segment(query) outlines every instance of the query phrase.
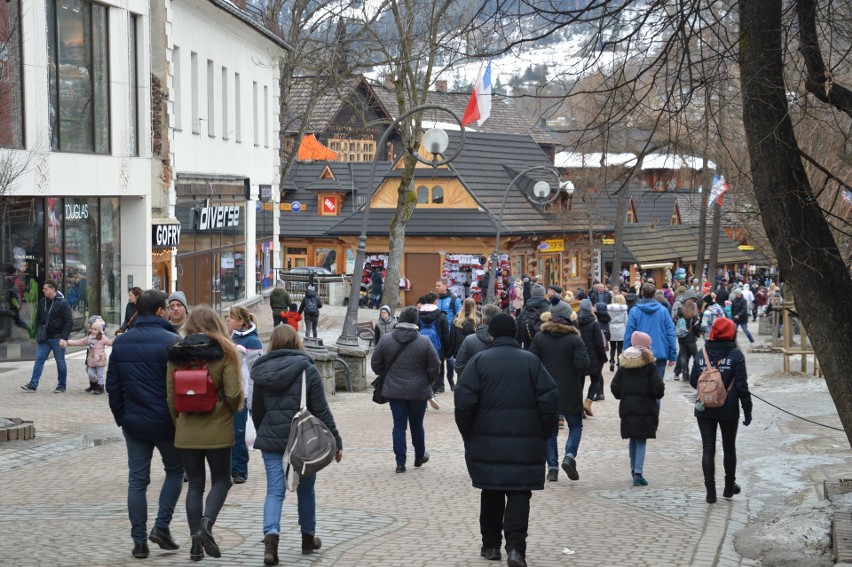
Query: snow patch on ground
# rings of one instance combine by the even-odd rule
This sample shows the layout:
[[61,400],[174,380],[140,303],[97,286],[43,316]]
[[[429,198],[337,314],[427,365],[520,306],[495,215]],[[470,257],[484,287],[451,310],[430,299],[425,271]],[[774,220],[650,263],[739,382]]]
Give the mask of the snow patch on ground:
[[835,565],[832,556],[830,535],[832,518],[836,505],[827,501],[794,507],[774,506],[771,512],[766,509],[759,519],[753,521],[735,536],[735,548],[746,557],[759,558],[763,567],[796,567],[811,566],[818,567]]

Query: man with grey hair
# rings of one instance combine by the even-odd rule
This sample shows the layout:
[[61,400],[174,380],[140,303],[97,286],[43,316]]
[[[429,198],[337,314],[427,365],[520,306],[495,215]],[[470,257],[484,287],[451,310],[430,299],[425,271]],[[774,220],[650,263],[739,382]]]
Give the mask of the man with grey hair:
[[756,342],[748,329],[749,311],[748,303],[741,289],[737,288],[732,294],[733,298],[731,305],[731,313],[732,319],[736,326],[742,329],[751,344],[752,343]]
[[501,312],[499,308],[496,304],[485,304],[481,310],[481,322],[474,333],[468,336],[463,340],[461,345],[455,358],[454,367],[458,376],[460,376],[469,360],[476,354],[485,349],[491,343],[492,338],[488,333],[488,324],[495,315]]

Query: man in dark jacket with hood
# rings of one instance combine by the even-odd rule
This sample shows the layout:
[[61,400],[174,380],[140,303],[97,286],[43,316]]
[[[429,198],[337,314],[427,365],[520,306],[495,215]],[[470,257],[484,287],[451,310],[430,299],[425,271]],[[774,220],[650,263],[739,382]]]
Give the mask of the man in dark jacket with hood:
[[546,292],[544,287],[539,284],[533,284],[531,287],[531,297],[525,304],[523,309],[518,317],[516,338],[524,349],[528,349],[534,337],[540,328],[541,322],[540,318],[541,314],[549,310],[550,306],[549,300],[545,299]]
[[744,298],[742,290],[738,289],[733,292],[731,306],[732,319],[737,327],[737,329],[741,327],[750,343],[754,343],[755,341],[748,329],[749,312],[747,300]]
[[[36,392],[45,362],[52,350],[57,364],[58,384],[53,393],[62,393],[66,392],[67,367],[65,361],[65,349],[73,324],[71,309],[61,292],[59,292],[57,283],[52,280],[46,280],[43,286],[44,298],[39,302],[36,320],[37,337],[36,358],[31,379],[28,383],[20,387],[27,392]],[[38,340],[39,327],[44,327],[44,340]]]
[[[134,542],[133,558],[146,558],[149,553],[146,538],[157,544],[163,549],[174,550],[179,548],[168,530],[174,510],[182,489],[184,470],[178,451],[174,447],[175,429],[167,403],[167,349],[180,340],[174,328],[167,320],[166,294],[158,290],[145,290],[137,301],[137,315],[133,327],[115,339],[108,365],[106,383],[110,409],[117,425],[122,428],[127,448],[129,468],[128,507],[132,538]],[[164,466],[165,476],[159,498],[159,508],[154,528],[147,534],[147,504],[146,491],[150,481],[150,470],[154,448],[159,451]]]
[[500,546],[505,534],[509,567],[525,567],[526,541],[531,491],[544,489],[545,444],[557,422],[558,390],[542,362],[533,354],[522,350],[514,337],[517,331],[514,318],[501,312],[491,319],[487,330],[494,340],[488,348],[474,356],[466,365],[455,390],[455,419],[465,444],[465,460],[474,487],[481,489],[480,527],[482,538],[481,556],[493,561],[501,559]]
[[[567,303],[561,302],[551,307],[549,313],[543,314],[544,321],[529,350],[539,357],[552,376],[559,389],[559,414],[566,417],[569,434],[566,442],[562,467],[571,480],[579,480],[575,461],[582,435],[583,401],[583,379],[589,365],[589,356],[585,345],[576,326],[572,323],[573,311]],[[557,442],[558,428],[554,427],[547,444],[548,481],[558,481],[558,455]]]

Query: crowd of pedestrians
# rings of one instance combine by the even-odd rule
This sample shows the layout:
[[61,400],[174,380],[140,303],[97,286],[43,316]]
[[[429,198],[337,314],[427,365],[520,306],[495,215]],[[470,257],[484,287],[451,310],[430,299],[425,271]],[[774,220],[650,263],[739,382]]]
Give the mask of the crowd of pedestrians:
[[[619,403],[620,433],[626,442],[631,484],[645,487],[648,440],[656,438],[666,368],[700,391],[715,370],[726,395],[721,401],[697,399],[695,415],[703,446],[701,465],[709,504],[716,501],[715,458],[717,431],[721,431],[724,471],[723,497],[729,498],[741,492],[736,480],[736,439],[741,407],[745,426],[752,421],[752,406],[744,357],[735,340],[739,328],[752,343],[747,321],[769,311],[779,290],[738,286],[656,285],[651,281],[624,290],[596,283],[588,294],[580,288],[576,296],[557,285],[545,287],[524,278],[522,301],[504,306],[463,301],[447,291],[447,281],[438,279],[434,290],[397,314],[384,304],[374,325],[375,346],[370,359],[372,371],[383,377],[380,396],[388,401],[392,419],[391,440],[397,474],[407,471],[409,434],[417,469],[430,462],[424,419],[428,407],[440,410],[439,396],[449,385],[472,486],[480,490],[481,557],[500,561],[504,543],[509,566],[526,566],[526,538],[532,492],[559,480],[560,468],[571,481],[580,480],[579,451],[584,429],[593,431],[593,403],[606,401],[605,367],[612,373],[608,390]],[[111,340],[105,334],[102,320],[90,320],[88,336],[70,341],[70,309],[53,281],[47,281],[36,319],[40,345],[32,379],[21,388],[34,393],[49,352],[54,352],[59,372],[58,392],[66,391],[64,349],[69,343],[86,346],[91,392],[106,390],[111,412],[125,439],[128,462],[128,509],[134,558],[149,556],[148,540],[166,551],[180,548],[169,528],[185,481],[188,485],[185,504],[191,561],[222,555],[212,529],[233,485],[248,481],[247,425],[252,424],[267,475],[262,524],[265,565],[277,565],[282,511],[288,482],[287,453],[292,420],[304,403],[336,439],[338,463],[342,458],[342,441],[327,401],[320,375],[287,314],[296,311],[287,290],[275,288],[271,342],[264,355],[256,316],[242,307],[232,307],[225,318],[208,306],[189,307],[185,294],[133,288],[122,325]],[[180,410],[175,376],[183,369],[204,369],[216,396],[211,410],[200,412]],[[302,554],[312,553],[323,544],[316,533],[315,474],[298,477],[296,495]],[[149,530],[146,495],[154,449],[160,453],[165,475],[159,496],[157,516]],[[320,299],[309,287],[296,312],[305,316],[305,336],[316,336]],[[568,432],[561,456],[557,441],[560,427]]]

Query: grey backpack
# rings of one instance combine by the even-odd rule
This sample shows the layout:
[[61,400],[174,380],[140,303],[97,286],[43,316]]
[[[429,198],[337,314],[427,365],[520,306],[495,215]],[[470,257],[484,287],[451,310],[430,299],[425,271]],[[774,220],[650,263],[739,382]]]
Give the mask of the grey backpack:
[[287,486],[289,490],[294,491],[298,485],[298,477],[312,475],[324,468],[334,460],[337,450],[336,439],[325,424],[319,419],[311,414],[306,406],[306,374],[303,370],[300,409],[292,420],[284,461],[288,466],[293,468],[293,474],[287,476]]

